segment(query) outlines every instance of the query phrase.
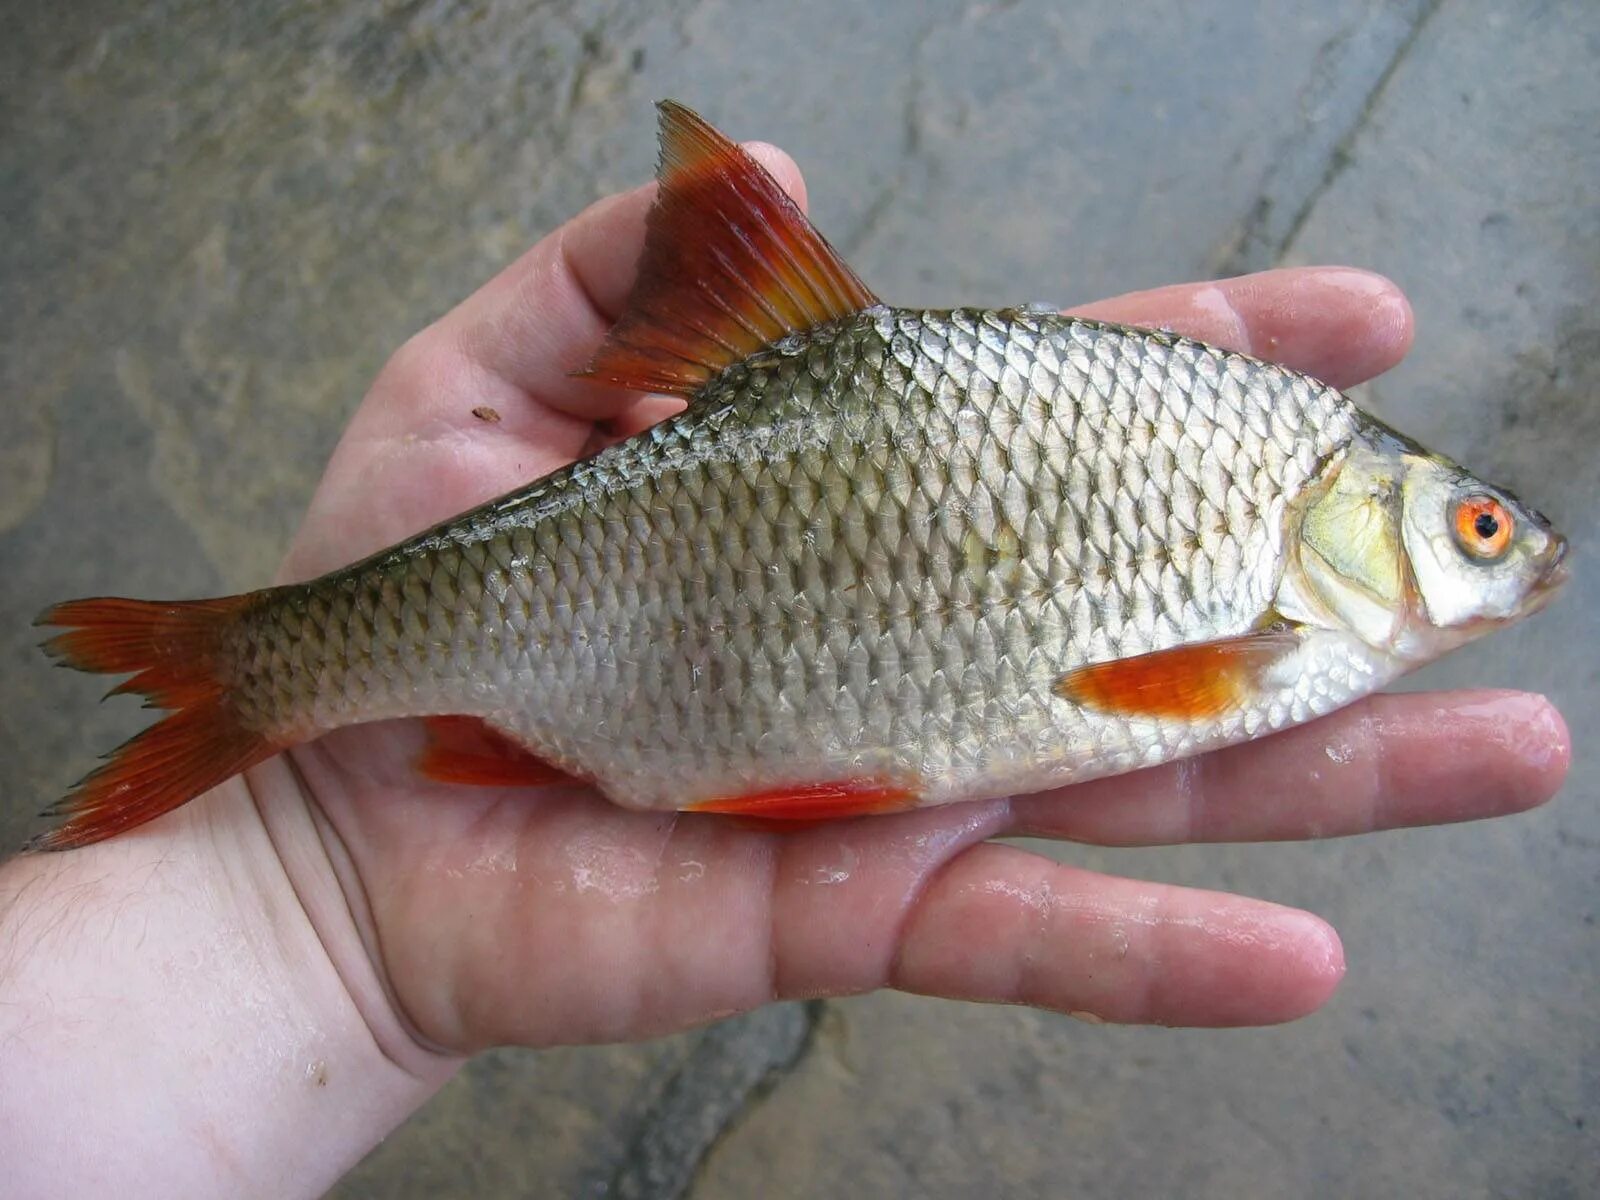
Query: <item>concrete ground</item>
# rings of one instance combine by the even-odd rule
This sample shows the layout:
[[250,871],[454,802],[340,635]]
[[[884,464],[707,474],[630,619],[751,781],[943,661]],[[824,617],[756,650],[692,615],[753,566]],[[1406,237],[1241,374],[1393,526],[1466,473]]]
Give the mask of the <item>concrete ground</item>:
[[1287,1028],[1229,1033],[1093,1028],[1052,1015],[885,995],[770,1011],[649,1046],[485,1055],[335,1189],[338,1197],[1161,1196],[1595,1196],[1600,1176],[1600,843],[1596,623],[1600,610],[1600,8],[1585,0],[1517,5],[1482,0],[1214,5],[672,0],[641,7],[602,0],[265,5],[85,0],[69,5],[9,5],[0,17],[0,831],[7,842],[104,747],[142,723],[134,705],[94,707],[91,683],[45,667],[26,622],[46,601],[105,590],[165,597],[257,586],[269,577],[343,422],[390,348],[588,200],[648,175],[655,97],[679,96],[736,135],[781,142],[806,168],[818,223],[892,302],[1062,301],[1285,262],[1344,261],[1383,270],[1407,287],[1419,319],[1414,355],[1365,395],[1400,427],[1520,490],[1574,536],[1576,581],[1554,609],[1427,672],[1419,684],[1505,684],[1549,691],[1572,723],[1578,758],[1564,796],[1543,811],[1500,822],[1307,845],[1055,852],[1084,865],[1267,896],[1324,913],[1343,931],[1351,973],[1325,1012]]

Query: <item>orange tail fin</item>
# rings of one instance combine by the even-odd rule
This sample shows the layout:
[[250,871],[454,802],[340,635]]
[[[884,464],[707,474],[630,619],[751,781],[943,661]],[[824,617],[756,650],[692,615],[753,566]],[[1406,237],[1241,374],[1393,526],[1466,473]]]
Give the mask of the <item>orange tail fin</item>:
[[96,673],[133,674],[110,694],[134,692],[146,697],[147,707],[176,710],[108,755],[108,761],[90,774],[45,815],[66,817],[64,823],[27,843],[30,850],[64,850],[90,844],[152,821],[279,749],[260,733],[243,728],[217,673],[225,632],[257,598],[244,595],[211,600],[162,603],[113,598],[79,600],[53,606],[35,624],[66,628],[42,646],[64,666]]

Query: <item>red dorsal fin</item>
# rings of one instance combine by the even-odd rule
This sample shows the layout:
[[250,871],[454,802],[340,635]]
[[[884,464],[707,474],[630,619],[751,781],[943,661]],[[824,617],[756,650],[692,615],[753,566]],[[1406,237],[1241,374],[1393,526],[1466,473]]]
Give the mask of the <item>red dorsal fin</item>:
[[1082,667],[1065,675],[1056,683],[1057,694],[1084,707],[1128,716],[1183,720],[1201,720],[1217,717],[1252,700],[1261,692],[1267,670],[1302,644],[1299,635],[1291,630],[1265,630],[1228,639],[1184,646]]
[[577,782],[574,777],[533,754],[479,718],[467,716],[438,716],[423,719],[430,737],[416,765],[421,774],[434,781],[484,786],[537,786]]
[[744,795],[697,802],[686,806],[686,811],[725,814],[776,822],[815,822],[899,811],[916,806],[918,796],[906,787],[869,780],[842,780],[820,783],[792,785]]
[[725,368],[790,333],[859,311],[879,302],[814,227],[772,176],[752,157],[683,105],[665,100],[659,104],[661,153],[658,196],[649,214],[637,281],[616,325],[580,375],[641,390],[690,395]]

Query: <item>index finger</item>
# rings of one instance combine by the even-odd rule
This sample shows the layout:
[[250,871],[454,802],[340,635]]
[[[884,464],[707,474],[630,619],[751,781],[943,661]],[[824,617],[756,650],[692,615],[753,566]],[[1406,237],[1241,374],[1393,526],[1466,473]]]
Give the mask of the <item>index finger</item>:
[[1381,275],[1350,267],[1320,266],[1271,270],[1212,282],[1170,286],[1121,296],[1072,309],[1074,315],[1144,327],[1167,329],[1203,342],[1278,362],[1342,389],[1373,377],[1398,364],[1410,347],[1414,329],[1411,309],[1399,287]]

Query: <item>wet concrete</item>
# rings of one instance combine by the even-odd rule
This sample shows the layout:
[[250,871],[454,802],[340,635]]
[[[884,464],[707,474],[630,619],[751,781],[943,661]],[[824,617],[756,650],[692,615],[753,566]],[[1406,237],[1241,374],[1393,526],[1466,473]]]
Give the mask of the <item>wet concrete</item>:
[[96,2],[14,8],[0,18],[0,831],[6,841],[100,749],[142,723],[135,706],[93,708],[85,681],[43,666],[26,621],[47,600],[103,590],[173,596],[257,585],[269,576],[344,420],[390,349],[587,200],[644,177],[653,158],[651,99],[677,95],[735,134],[782,143],[806,169],[817,220],[886,298],[914,303],[1067,300],[1279,262],[1347,261],[1386,271],[1408,288],[1420,321],[1413,357],[1367,394],[1398,425],[1534,499],[1573,536],[1576,580],[1560,605],[1427,671],[1419,685],[1491,683],[1548,690],[1566,708],[1579,756],[1563,798],[1541,812],[1498,823],[1299,846],[1051,851],[1085,865],[1266,896],[1322,912],[1344,933],[1351,975],[1325,1013],[1285,1029],[1216,1033],[1090,1028],[1054,1016],[886,996],[783,1009],[641,1047],[486,1055],[335,1190],[358,1196],[1249,1195],[1582,1196],[1600,1158],[1600,947],[1596,663],[1600,394],[1600,10],[1582,1],[1516,6],[1473,1],[1267,6],[699,2],[412,3],[284,6]]

